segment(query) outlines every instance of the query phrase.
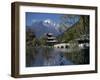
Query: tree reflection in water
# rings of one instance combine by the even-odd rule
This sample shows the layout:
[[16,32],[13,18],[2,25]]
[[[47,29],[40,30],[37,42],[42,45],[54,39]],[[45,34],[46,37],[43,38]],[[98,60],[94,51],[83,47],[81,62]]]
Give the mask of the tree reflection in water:
[[32,67],[47,66],[57,66],[66,65],[70,65],[85,64],[89,64],[89,48],[87,49],[77,50],[73,51],[73,50],[70,51],[66,50],[66,51],[58,49],[52,48],[42,47],[38,47],[36,48],[32,48],[30,49],[30,53],[25,53],[27,54],[26,57],[26,67]]

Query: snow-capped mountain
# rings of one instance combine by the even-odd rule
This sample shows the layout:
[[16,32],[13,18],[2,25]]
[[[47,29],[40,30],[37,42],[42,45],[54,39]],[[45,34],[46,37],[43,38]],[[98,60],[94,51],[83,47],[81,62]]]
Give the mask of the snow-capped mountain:
[[47,20],[39,21],[35,21],[30,28],[33,30],[37,38],[40,38],[42,36],[46,33],[53,33],[54,36],[59,36],[57,35],[61,34],[59,30],[59,24],[56,23],[49,19],[45,19]]
[[52,20],[48,19],[47,19],[43,21],[43,25],[44,25],[48,27],[51,26],[49,27],[55,26],[55,24]]
[[[31,28],[35,34],[37,38],[39,38],[43,36],[44,36],[45,33],[53,33],[54,36],[57,36],[63,33],[69,28],[71,28],[69,27],[73,24],[71,23],[71,25],[63,24],[62,25],[59,23],[57,23],[49,19],[44,19],[46,20],[42,20],[40,21],[38,20],[36,21],[37,20],[33,21],[33,22],[31,26],[28,28]],[[73,22],[74,25],[75,22]]]

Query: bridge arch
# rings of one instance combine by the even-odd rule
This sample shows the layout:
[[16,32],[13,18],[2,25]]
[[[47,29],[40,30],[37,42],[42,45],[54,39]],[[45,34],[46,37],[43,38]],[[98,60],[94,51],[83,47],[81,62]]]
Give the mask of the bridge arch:
[[54,48],[69,48],[70,46],[70,44],[68,43],[60,43],[62,44],[58,44],[54,45]]

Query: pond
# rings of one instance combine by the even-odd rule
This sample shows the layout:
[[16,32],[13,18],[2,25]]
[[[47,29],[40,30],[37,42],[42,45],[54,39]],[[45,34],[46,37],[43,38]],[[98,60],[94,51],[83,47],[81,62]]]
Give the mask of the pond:
[[57,66],[68,65],[72,65],[85,64],[89,64],[89,48],[83,49],[59,49],[55,48],[43,47],[38,47],[32,48],[32,46],[30,49],[26,49],[31,51],[25,51],[27,52],[26,55],[26,67],[32,67],[47,66]]

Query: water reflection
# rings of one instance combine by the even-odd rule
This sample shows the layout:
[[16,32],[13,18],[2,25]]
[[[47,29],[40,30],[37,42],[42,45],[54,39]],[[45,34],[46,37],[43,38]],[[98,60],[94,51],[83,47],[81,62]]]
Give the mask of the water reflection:
[[69,65],[84,64],[89,64],[89,48],[80,50],[78,49],[60,49],[52,48],[42,47],[38,47],[36,48],[31,48],[30,52],[28,53],[26,53],[26,67],[33,67],[37,66],[35,67],[40,66],[54,66],[65,65]]

